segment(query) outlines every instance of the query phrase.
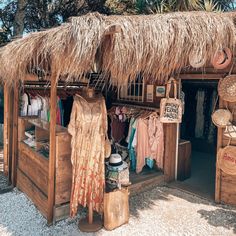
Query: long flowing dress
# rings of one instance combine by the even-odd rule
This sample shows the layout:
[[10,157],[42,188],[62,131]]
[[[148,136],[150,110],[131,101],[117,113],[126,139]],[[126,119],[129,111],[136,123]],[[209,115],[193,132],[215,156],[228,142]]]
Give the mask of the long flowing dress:
[[105,149],[105,141],[107,129],[107,113],[104,98],[101,96],[91,101],[76,95],[74,101],[68,130],[72,137],[71,146],[72,144],[72,151],[71,158],[73,171],[72,180],[72,186],[70,206],[70,214],[72,218],[77,214],[78,206],[81,205],[84,207],[92,204],[92,209],[100,213],[103,213],[103,201],[105,181],[104,167]]

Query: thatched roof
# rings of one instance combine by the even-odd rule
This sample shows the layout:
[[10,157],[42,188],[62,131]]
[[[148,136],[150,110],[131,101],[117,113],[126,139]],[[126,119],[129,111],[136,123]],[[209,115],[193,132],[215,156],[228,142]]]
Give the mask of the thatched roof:
[[[110,76],[112,84],[119,85],[135,78],[137,74],[141,72],[145,78],[151,78],[163,82],[170,75],[184,67],[189,65],[188,57],[191,53],[199,55],[203,57],[206,55],[209,61],[219,48],[228,47],[234,50],[235,40],[235,33],[234,16],[230,14],[220,13],[192,12],[181,12],[161,15],[121,16],[107,16],[96,14],[89,14],[84,16],[72,18],[70,22],[66,23],[59,27],[40,32],[30,34],[23,38],[12,42],[0,49],[0,76],[6,82],[10,83],[16,80],[24,80],[25,75],[34,68],[40,68],[51,73],[56,73],[69,80],[75,76],[79,79],[86,73],[92,70],[96,64],[99,71]],[[110,35],[109,30],[115,26],[122,30]]]

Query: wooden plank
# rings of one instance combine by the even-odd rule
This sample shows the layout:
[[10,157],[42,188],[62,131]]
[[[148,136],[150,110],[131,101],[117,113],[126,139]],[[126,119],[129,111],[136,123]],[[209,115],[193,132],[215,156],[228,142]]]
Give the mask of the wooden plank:
[[4,173],[7,177],[9,173],[9,151],[8,153],[9,146],[8,139],[9,141],[9,136],[8,132],[9,122],[8,120],[9,116],[9,88],[5,83],[4,88],[4,129],[3,133],[4,141],[4,151],[3,149],[4,155],[3,153],[4,159]]
[[8,99],[8,113],[7,117],[8,121],[7,124],[8,134],[8,138],[7,143],[8,141],[7,149],[8,157],[9,175],[8,174],[9,180],[10,184],[11,183],[13,182],[12,177],[12,171],[13,173],[12,166],[12,161],[13,151],[12,147],[13,143],[13,89],[11,88],[9,88]]
[[71,190],[72,180],[72,174],[71,153],[71,139],[70,135],[66,134],[65,135],[56,137],[56,174],[55,199],[55,203],[56,205],[65,203],[70,201]]
[[[215,202],[220,203],[221,184],[221,171],[217,166],[216,164],[216,169],[215,186]],[[223,130],[222,128],[218,128],[217,137],[217,150],[218,152],[219,148],[221,148],[223,144],[222,139],[223,134]],[[219,97],[219,108],[222,108],[223,106],[223,102]],[[216,159],[217,161],[217,158]]]
[[41,168],[47,173],[48,173],[49,163],[48,159],[42,155],[38,153],[37,153],[31,148],[29,146],[22,142],[20,142],[19,145],[19,151],[27,156],[28,156]]
[[29,197],[42,214],[45,217],[47,217],[47,197],[33,184],[27,176],[25,176],[18,168],[17,173],[17,177],[18,175],[17,182],[17,187]]
[[47,204],[48,208],[47,221],[50,225],[53,221],[53,214],[55,199],[55,169],[56,149],[56,120],[57,100],[57,76],[56,74],[52,74],[51,79],[50,101],[50,144],[49,163],[49,167],[48,188],[48,202]]
[[183,80],[202,80],[200,79],[209,80],[218,80],[224,77],[226,75],[224,74],[217,74],[219,73],[214,74],[192,73],[187,73],[185,74],[181,74],[179,77]]
[[221,197],[220,195],[221,202],[228,204],[235,205],[236,205],[236,176],[231,176],[222,172],[221,173]]
[[18,163],[18,168],[35,184],[46,196],[48,195],[47,190],[48,192],[47,186],[48,188],[48,169],[42,168],[38,163],[34,161],[34,158],[30,158],[32,157],[21,152],[19,152]]
[[177,176],[177,180],[181,180],[182,181],[188,178],[190,178],[191,174],[191,142],[189,141],[182,140],[179,142],[178,157],[178,165]]
[[15,186],[16,186],[17,178],[17,164],[18,146],[18,126],[19,100],[19,85],[20,84],[16,83],[14,85],[14,90],[13,111],[13,133],[12,138],[13,136],[12,145],[12,181],[12,185]]
[[161,175],[157,175],[156,177],[153,177],[131,185],[129,188],[131,196],[148,190],[153,188],[154,186],[163,185],[165,182],[165,177],[162,173]]
[[55,206],[54,209],[54,222],[57,222],[64,219],[68,218],[70,214],[70,204],[69,203],[59,206]]
[[176,124],[164,124],[164,135],[165,133],[164,141],[165,145],[164,162],[164,169],[165,181],[167,182],[174,181],[175,179],[175,171],[176,153],[176,146],[177,128]]

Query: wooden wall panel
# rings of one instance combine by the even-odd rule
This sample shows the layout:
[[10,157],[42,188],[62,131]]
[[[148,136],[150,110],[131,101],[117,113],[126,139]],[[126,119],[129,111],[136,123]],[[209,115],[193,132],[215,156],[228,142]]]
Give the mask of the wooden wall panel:
[[17,182],[17,187],[29,197],[34,203],[36,207],[37,207],[44,217],[47,217],[47,197],[33,184],[27,176],[25,176],[18,168],[17,173],[17,177],[18,175]]
[[164,160],[164,169],[165,181],[168,182],[175,180],[175,172],[176,156],[176,152],[177,132],[177,124],[164,124],[164,141],[165,145]]
[[72,174],[71,153],[71,138],[69,134],[64,134],[66,135],[61,135],[56,137],[56,148],[57,146],[56,155],[57,156],[56,163],[56,178],[55,183],[56,181],[55,194],[55,203],[56,205],[63,204],[70,201],[71,190],[72,180]]

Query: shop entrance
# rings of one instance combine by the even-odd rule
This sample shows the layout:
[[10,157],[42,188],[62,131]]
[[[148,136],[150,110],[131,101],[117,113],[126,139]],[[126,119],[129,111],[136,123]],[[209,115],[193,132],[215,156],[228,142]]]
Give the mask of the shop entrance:
[[[180,136],[181,140],[179,148],[179,154],[178,159],[181,164],[181,159],[185,158],[184,165],[178,165],[178,172],[184,168],[185,170],[184,175],[178,175],[178,183],[180,187],[199,195],[212,199],[214,199],[215,191],[216,154],[217,148],[217,130],[213,123],[212,124],[211,115],[217,99],[217,81],[182,80],[182,91],[184,92],[185,108],[183,117],[183,121],[180,127]],[[188,143],[190,147],[187,148],[188,152],[181,152],[182,148],[181,143]],[[181,156],[183,155],[188,155],[185,157]],[[182,141],[187,140],[191,142]]]

